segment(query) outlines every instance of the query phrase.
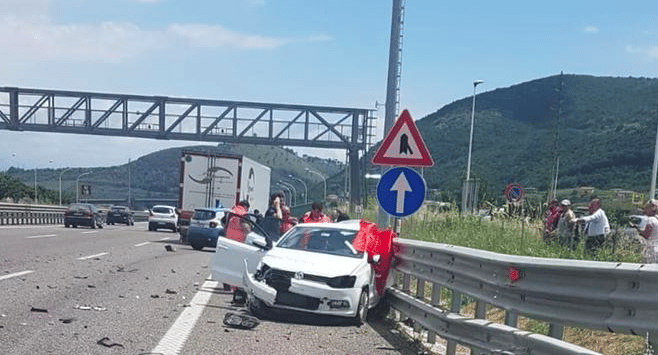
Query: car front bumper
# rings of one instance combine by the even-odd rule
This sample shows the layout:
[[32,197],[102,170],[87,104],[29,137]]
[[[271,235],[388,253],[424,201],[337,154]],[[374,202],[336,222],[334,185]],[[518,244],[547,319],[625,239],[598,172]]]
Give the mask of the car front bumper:
[[348,288],[334,288],[322,283],[300,279],[290,279],[290,286],[287,291],[280,292],[270,286],[264,281],[259,281],[254,278],[252,274],[245,272],[243,275],[243,282],[249,294],[263,302],[270,307],[286,309],[309,312],[320,314],[352,317],[356,315],[359,300],[362,290],[360,287]]

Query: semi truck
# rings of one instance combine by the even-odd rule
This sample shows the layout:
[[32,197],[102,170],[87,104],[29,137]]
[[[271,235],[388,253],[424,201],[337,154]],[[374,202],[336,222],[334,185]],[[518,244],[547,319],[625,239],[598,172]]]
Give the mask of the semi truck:
[[181,241],[186,242],[187,226],[195,208],[205,208],[222,207],[231,208],[241,200],[247,200],[250,205],[250,211],[257,209],[263,214],[268,207],[269,199],[271,170],[270,168],[244,156],[225,153],[204,152],[184,150],[181,153],[180,165],[179,210]]

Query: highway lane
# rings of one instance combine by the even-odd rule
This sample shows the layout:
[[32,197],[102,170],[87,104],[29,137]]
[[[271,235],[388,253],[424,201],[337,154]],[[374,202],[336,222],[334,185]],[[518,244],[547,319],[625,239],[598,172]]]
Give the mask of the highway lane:
[[[209,273],[209,263],[213,250],[195,251],[190,246],[177,244],[178,235],[168,231],[148,232],[145,222],[131,226],[106,226],[102,229],[68,228],[61,226],[36,226],[0,227],[0,354],[104,354],[108,353],[145,354],[161,348],[172,354],[314,354],[410,354],[414,352],[403,339],[396,335],[383,323],[372,323],[357,328],[341,318],[336,319],[298,314],[273,314],[252,330],[240,330],[224,326],[221,321],[227,311],[246,312],[244,308],[232,306],[230,293],[206,280]],[[189,317],[192,312],[198,312],[195,324]],[[169,244],[176,250],[170,253],[164,249]]]

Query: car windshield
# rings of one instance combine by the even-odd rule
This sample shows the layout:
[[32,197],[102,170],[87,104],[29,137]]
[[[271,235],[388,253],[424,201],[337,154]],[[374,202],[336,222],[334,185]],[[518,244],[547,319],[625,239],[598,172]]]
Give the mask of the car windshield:
[[195,210],[193,217],[193,219],[200,220],[209,220],[215,218],[215,211],[207,210]]
[[357,232],[356,230],[336,229],[309,226],[307,227],[297,227],[290,231],[277,245],[278,248],[283,248],[337,255],[359,258],[363,256],[363,252],[355,250],[352,244]]
[[172,213],[171,209],[166,207],[155,207],[151,210],[155,213],[168,214]]

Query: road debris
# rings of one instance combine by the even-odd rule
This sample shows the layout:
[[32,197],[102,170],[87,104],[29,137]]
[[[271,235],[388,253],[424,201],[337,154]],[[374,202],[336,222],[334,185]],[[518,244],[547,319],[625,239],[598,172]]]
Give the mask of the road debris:
[[125,347],[122,344],[114,342],[110,342],[110,339],[107,337],[103,337],[103,338],[97,341],[97,344],[110,348],[117,346],[123,348]]
[[223,320],[223,323],[228,326],[241,329],[251,329],[257,326],[260,322],[257,318],[252,316],[230,312],[227,312]]
[[31,312],[37,312],[44,313],[48,313],[48,310],[47,309],[31,307]]
[[106,308],[102,306],[96,306],[80,305],[76,305],[72,307],[75,309],[82,310],[91,310],[103,312],[101,311],[107,311],[107,308]]
[[69,324],[76,320],[76,318],[60,318],[59,321],[65,324]]
[[151,295],[150,297],[155,299],[160,298],[160,296],[156,294]]
[[166,294],[177,294],[177,292],[173,290],[167,289],[165,291]]
[[169,244],[165,245],[165,247],[166,251],[170,252],[174,252],[175,251],[173,247],[170,245]]

